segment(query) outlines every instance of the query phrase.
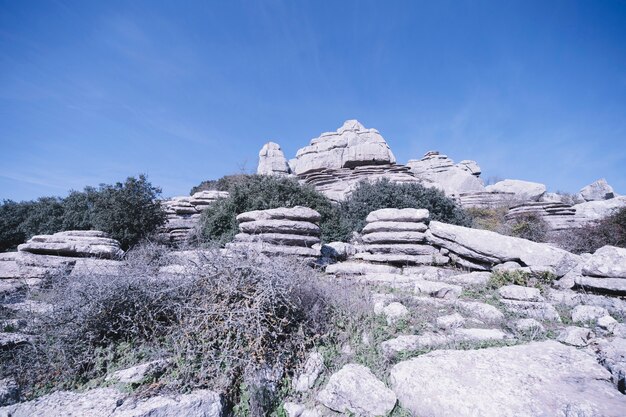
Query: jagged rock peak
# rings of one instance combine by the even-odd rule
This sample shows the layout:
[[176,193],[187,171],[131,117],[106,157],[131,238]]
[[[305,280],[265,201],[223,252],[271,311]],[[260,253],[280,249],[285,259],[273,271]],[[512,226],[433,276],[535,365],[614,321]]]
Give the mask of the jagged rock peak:
[[586,201],[595,201],[606,200],[616,197],[613,189],[607,182],[604,178],[602,178],[582,188],[579,193],[582,198]]
[[270,141],[263,146],[259,153],[259,162],[257,170],[257,174],[262,175],[285,175],[290,174],[291,171],[287,160],[280,146],[276,143]]
[[357,120],[356,119],[352,119],[344,122],[344,123],[337,131],[338,134],[341,134],[346,131],[362,131],[366,130],[364,126]]

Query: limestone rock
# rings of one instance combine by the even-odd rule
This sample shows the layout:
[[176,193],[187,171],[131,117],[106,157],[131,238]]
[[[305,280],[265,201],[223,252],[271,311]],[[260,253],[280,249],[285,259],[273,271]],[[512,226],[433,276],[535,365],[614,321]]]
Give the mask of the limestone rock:
[[622,394],[626,394],[626,339],[617,337],[610,340],[600,340],[594,348],[594,349],[601,364],[610,371],[613,376],[614,383],[617,388]]
[[279,233],[316,236],[320,234],[319,226],[316,225],[307,221],[281,220],[259,220],[240,223],[239,228],[241,232],[251,234]]
[[602,178],[582,188],[579,192],[580,196],[586,201],[590,201],[607,200],[615,197],[615,195],[612,187],[608,184],[604,178]]
[[162,372],[167,364],[167,362],[163,360],[156,360],[117,371],[105,378],[105,381],[120,382],[130,384],[137,384],[148,378],[152,377]]
[[432,151],[425,154],[423,158],[419,160],[411,160],[407,163],[416,177],[422,180],[424,185],[434,187],[442,190],[448,195],[457,195],[462,193],[477,192],[481,192],[485,190],[481,180],[478,178],[481,172],[480,168],[475,161],[465,160],[455,166],[453,161],[445,155],[443,155],[436,151]]
[[455,328],[463,326],[466,320],[463,316],[458,313],[453,313],[453,314],[442,316],[437,318],[436,321],[437,324],[440,328],[445,329]]
[[429,220],[429,211],[425,209],[404,208],[404,209],[387,208],[385,209],[381,209],[370,212],[366,218],[366,223],[383,222],[407,222],[422,223]]
[[590,356],[573,348],[551,341],[546,341],[511,347],[491,348],[469,351],[435,351],[395,365],[391,370],[390,381],[402,407],[421,417],[478,416],[486,417],[575,415],[581,417],[593,417],[598,416],[615,417],[623,415],[626,408],[626,398],[612,387],[611,375]]
[[561,320],[560,316],[555,308],[552,304],[544,302],[518,301],[520,300],[501,299],[500,301],[505,307],[508,312],[525,318],[532,318],[545,321],[553,321],[560,322]]
[[376,129],[367,129],[356,120],[348,120],[336,132],[324,133],[318,138],[312,140],[309,146],[299,149],[296,155],[295,173],[300,175],[319,170],[328,169],[353,168],[358,166],[382,164],[392,164],[396,162],[395,158],[386,142]]
[[359,262],[352,262],[348,261],[327,266],[325,270],[326,274],[345,275],[364,275],[373,273],[394,274],[399,274],[402,270],[396,267],[385,265],[378,265]]
[[523,333],[528,333],[535,332],[541,334],[545,332],[544,326],[538,321],[534,319],[530,318],[520,319],[515,322],[514,327],[516,331]]
[[426,234],[427,238],[430,243],[455,253],[462,257],[482,263],[493,264],[515,261],[532,268],[539,268],[552,269],[557,276],[562,276],[574,267],[579,262],[580,257],[558,248],[546,244],[534,242],[524,239],[501,235],[492,231],[474,229],[432,221],[429,226],[429,230]]
[[492,192],[513,193],[518,199],[528,201],[538,201],[542,195],[546,192],[546,188],[544,184],[518,180],[513,180],[507,179],[485,187],[486,191]]
[[589,291],[608,294],[611,295],[626,296],[626,279],[622,278],[597,278],[580,276],[575,278],[575,283],[576,287]]
[[604,246],[596,251],[584,264],[582,268],[582,274],[587,276],[613,278],[622,278],[626,279],[626,248],[621,248],[610,246]]
[[514,300],[527,301],[545,301],[541,294],[538,288],[533,288],[517,285],[507,285],[498,289],[499,295],[503,298]]
[[365,226],[362,231],[363,234],[379,232],[425,232],[428,228],[427,224],[422,223],[406,222],[378,221],[376,222],[370,223]]
[[321,220],[321,215],[316,211],[306,207],[296,206],[291,208],[279,208],[264,210],[257,210],[239,214],[236,218],[239,223],[266,220],[283,220],[302,221],[316,223]]
[[462,287],[457,285],[439,282],[435,281],[421,280],[415,282],[414,290],[416,294],[426,294],[433,297],[438,298],[455,299],[459,297],[463,291]]
[[221,417],[223,412],[223,406],[221,398],[217,393],[207,390],[197,390],[189,393],[176,396],[173,397],[162,395],[141,399],[133,399],[126,401],[114,411],[111,417],[169,417],[188,416],[211,417]]
[[348,364],[331,376],[326,386],[318,395],[318,400],[328,408],[334,411],[346,414],[350,413],[365,417],[384,416],[391,412],[395,406],[397,400],[395,394],[386,387],[384,383],[377,379],[368,368],[357,364]]
[[290,174],[291,171],[289,165],[281,148],[277,143],[271,142],[267,142],[262,148],[259,153],[259,163],[257,169],[257,175],[285,175]]
[[160,228],[160,234],[168,241],[174,243],[180,243],[191,237],[203,211],[215,202],[221,199],[228,198],[229,193],[224,191],[208,190],[204,190],[189,196],[178,196],[162,202],[162,206],[167,216],[167,221],[165,225]]
[[578,347],[582,347],[586,346],[593,335],[589,329],[580,327],[572,326],[568,326],[559,333],[557,337],[557,340],[567,345]]
[[322,355],[317,352],[311,352],[308,357],[301,372],[294,378],[293,385],[294,389],[298,392],[306,392],[312,388],[319,377],[324,368],[324,363]]
[[323,245],[321,251],[323,257],[330,258],[339,261],[344,261],[348,259],[352,255],[356,254],[357,250],[354,245],[348,243],[340,242],[331,242]]
[[382,311],[386,318],[389,325],[391,325],[409,316],[410,312],[404,305],[398,302],[392,302],[382,309]]
[[587,305],[579,305],[574,308],[571,313],[572,321],[576,323],[583,323],[592,321],[608,315],[608,311],[604,308],[595,306]]
[[110,238],[106,233],[98,231],[66,231],[56,233],[52,235],[40,235],[34,236],[26,243],[18,246],[18,251],[44,255],[52,255],[74,257],[91,257],[107,259],[115,259],[120,257],[125,253],[121,250],[119,242]]

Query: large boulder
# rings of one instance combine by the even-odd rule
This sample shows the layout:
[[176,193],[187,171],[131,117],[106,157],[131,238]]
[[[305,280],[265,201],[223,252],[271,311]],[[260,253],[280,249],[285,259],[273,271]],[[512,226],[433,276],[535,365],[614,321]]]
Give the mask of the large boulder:
[[267,142],[262,148],[259,153],[259,163],[257,169],[257,175],[285,175],[290,174],[291,171],[287,160],[280,146],[276,143],[272,142]]
[[583,275],[595,277],[618,278],[626,279],[626,248],[622,248],[610,246],[607,245],[597,250],[592,256],[587,259],[583,265],[582,270]]
[[341,413],[366,417],[383,416],[388,415],[394,408],[397,400],[395,394],[367,368],[357,364],[348,364],[331,376],[327,384],[318,395],[318,400],[328,408]]
[[576,211],[576,216],[579,222],[583,224],[592,221],[600,220],[614,213],[618,210],[626,207],[626,196],[620,196],[608,200],[592,201],[577,204],[572,206]]
[[18,251],[44,255],[51,255],[75,257],[90,257],[106,259],[115,259],[121,257],[124,253],[121,249],[118,241],[110,238],[108,234],[100,231],[66,231],[56,233],[52,235],[38,235],[34,236],[24,244],[18,245]]
[[482,182],[479,178],[481,170],[476,161],[465,160],[455,165],[453,161],[447,156],[435,151],[430,151],[424,155],[424,157],[418,160],[409,160],[407,164],[417,178],[423,181],[424,185],[434,187],[442,190],[448,195],[458,195],[462,193],[480,192],[485,190]]
[[604,178],[602,178],[584,187],[579,191],[579,195],[586,201],[592,201],[605,200],[610,199],[615,197],[613,189],[607,182]]
[[356,120],[348,120],[336,132],[324,133],[318,138],[311,140],[310,145],[298,150],[294,169],[296,174],[300,175],[319,170],[330,169],[352,168],[360,166],[383,164],[394,164],[396,160],[385,140],[376,129],[367,129]]
[[495,232],[470,228],[433,221],[429,224],[429,230],[426,234],[427,239],[431,244],[444,248],[477,265],[481,264],[491,266],[511,261],[515,261],[536,271],[549,271],[554,273],[558,276],[562,276],[574,268],[581,258],[564,250],[543,243],[539,243],[520,238],[501,235]]
[[573,347],[567,346],[554,341],[546,341],[511,347],[491,348],[471,351],[445,350],[432,352],[398,364],[391,369],[390,383],[402,407],[421,417],[475,416],[488,417],[541,416],[615,417],[626,415],[626,398],[612,385],[610,373],[595,361],[594,357]]
[[485,187],[486,190],[490,192],[503,193],[513,193],[519,200],[528,201],[538,201],[546,191],[546,186],[543,184],[519,180],[507,179]]

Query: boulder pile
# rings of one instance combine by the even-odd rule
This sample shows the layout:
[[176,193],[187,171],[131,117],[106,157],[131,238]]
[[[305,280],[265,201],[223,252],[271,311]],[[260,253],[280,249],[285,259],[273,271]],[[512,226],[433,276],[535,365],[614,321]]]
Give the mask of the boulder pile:
[[267,255],[293,255],[311,258],[316,258],[320,256],[320,229],[318,225],[321,217],[317,211],[304,207],[297,206],[292,208],[280,208],[247,212],[237,215],[240,233],[235,236],[233,243],[227,245],[227,249],[235,250],[252,249]]
[[89,230],[91,231],[65,231],[56,233],[52,235],[37,235],[33,237],[25,243],[18,246],[18,251],[42,255],[52,255],[70,257],[91,257],[103,259],[115,259],[120,258],[123,254],[118,241],[110,238],[105,232]]
[[361,232],[363,245],[358,246],[358,253],[354,255],[354,259],[377,263],[384,263],[396,265],[445,264],[449,261],[448,257],[441,255],[440,251],[426,242],[426,232],[428,228],[429,214],[428,210],[411,208],[399,209],[388,208],[374,211],[369,214],[366,219],[366,225]]
[[409,160],[407,164],[413,173],[424,185],[438,188],[445,192],[447,196],[456,196],[463,193],[476,192],[481,192],[485,189],[480,179],[481,169],[475,161],[469,160],[464,160],[457,164],[447,156],[439,153],[438,151],[431,151],[426,153],[422,159],[416,160]]
[[167,222],[161,229],[160,234],[168,241],[174,243],[179,243],[184,241],[188,238],[198,222],[202,212],[210,205],[219,199],[228,197],[228,192],[208,190],[198,192],[190,196],[181,196],[170,199],[163,202],[163,206],[167,215]]

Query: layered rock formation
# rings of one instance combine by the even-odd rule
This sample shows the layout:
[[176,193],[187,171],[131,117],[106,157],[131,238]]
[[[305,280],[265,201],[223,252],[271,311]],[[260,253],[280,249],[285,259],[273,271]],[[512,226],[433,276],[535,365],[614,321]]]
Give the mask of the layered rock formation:
[[376,129],[367,129],[356,120],[348,120],[335,132],[324,133],[319,137],[311,140],[310,145],[298,150],[296,157],[287,163],[278,145],[271,143],[265,145],[261,151],[257,172],[272,175],[286,173],[285,169],[289,169],[303,183],[312,185],[332,200],[341,201],[363,180],[373,182],[384,178],[397,183],[418,182],[408,167],[396,164],[396,160],[387,143]]
[[622,296],[626,296],[626,249],[609,246],[604,246],[598,250],[583,263],[580,275],[575,278],[575,285],[589,291]]
[[527,181],[507,179],[485,187],[485,190],[489,192],[504,193],[512,193],[518,199],[522,201],[538,201],[546,192],[546,186],[543,184]]
[[257,174],[262,175],[287,175],[291,173],[291,170],[282,150],[278,144],[273,142],[267,142],[262,148],[259,153],[259,162],[257,170]]
[[440,251],[427,243],[425,233],[428,229],[429,214],[428,210],[408,208],[404,209],[383,209],[371,212],[366,219],[366,225],[361,232],[363,245],[357,246],[358,253],[353,258],[365,261],[386,263],[395,265],[446,264],[450,259],[441,255]]
[[64,231],[49,235],[38,235],[34,236],[24,244],[18,245],[18,251],[42,255],[53,255],[71,257],[91,257],[105,259],[116,259],[123,255],[119,242],[110,238],[108,234],[100,231]]
[[228,192],[211,190],[198,192],[190,196],[181,196],[166,200],[162,203],[167,215],[167,222],[161,229],[160,233],[168,241],[174,243],[179,243],[185,241],[192,233],[199,220],[202,212],[211,204],[219,199],[228,197]]
[[267,255],[291,255],[315,258],[320,257],[320,229],[318,225],[321,217],[317,211],[304,207],[297,206],[292,208],[281,208],[246,212],[237,216],[240,233],[236,235],[233,242],[227,245],[228,250],[245,250],[252,249]]
[[418,160],[409,160],[407,164],[415,176],[419,179],[427,186],[435,187],[440,189],[450,196],[456,196],[460,194],[469,193],[481,192],[485,189],[480,179],[481,169],[475,161],[465,160],[455,165],[452,159],[436,151],[431,151],[426,153],[422,159]]

